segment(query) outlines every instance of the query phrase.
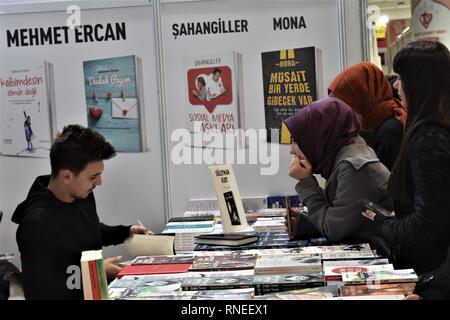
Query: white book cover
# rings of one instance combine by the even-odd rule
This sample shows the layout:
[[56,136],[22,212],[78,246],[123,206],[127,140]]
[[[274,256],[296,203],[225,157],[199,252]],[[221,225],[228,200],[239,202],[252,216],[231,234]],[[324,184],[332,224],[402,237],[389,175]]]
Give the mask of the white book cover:
[[[187,81],[186,102],[187,106],[186,113],[186,122],[188,130],[192,133],[201,133],[206,136],[216,134],[234,134],[236,129],[243,128],[242,71],[241,73],[242,58],[240,54],[236,52],[225,52],[219,53],[184,58],[185,72]],[[212,143],[206,145],[193,139],[193,146],[203,146],[222,148],[226,148],[226,146]]]
[[365,272],[346,272],[342,273],[342,279],[345,285],[350,284],[374,284],[391,283],[414,282],[418,281],[417,275],[413,269],[402,269],[400,270],[371,271]]
[[301,254],[290,254],[292,255],[264,256],[260,256],[257,260],[255,267],[255,274],[280,273],[312,272],[322,272],[322,267],[321,260],[320,256],[305,256]]
[[391,271],[395,270],[392,264],[370,265],[363,265],[361,264],[357,265],[353,265],[330,266],[323,266],[323,270],[326,280],[333,280],[340,281],[342,278],[342,274],[346,273],[355,272],[374,272]]
[[249,229],[238,187],[234,172],[231,165],[219,165],[209,167],[217,196],[221,215],[221,219],[224,233],[229,233],[243,231]]
[[357,244],[353,245],[345,245],[323,246],[314,246],[302,247],[301,250],[305,252],[312,253],[324,254],[325,253],[343,253],[352,252],[350,253],[357,252],[368,252],[372,253],[372,251],[369,244]]
[[376,265],[380,265],[389,264],[389,260],[387,258],[379,259],[374,258],[374,259],[352,260],[336,260],[324,261],[323,263],[323,267],[334,267],[353,266],[359,266]]
[[1,150],[4,155],[8,155],[28,157],[48,157],[52,142],[56,132],[56,126],[54,92],[53,67],[51,63],[45,62],[37,65],[3,69],[0,80],[1,90],[1,110],[2,114],[1,133]]
[[362,251],[360,252],[334,252],[322,253],[322,259],[325,260],[340,260],[359,259],[371,259],[379,257],[373,252],[371,251]]

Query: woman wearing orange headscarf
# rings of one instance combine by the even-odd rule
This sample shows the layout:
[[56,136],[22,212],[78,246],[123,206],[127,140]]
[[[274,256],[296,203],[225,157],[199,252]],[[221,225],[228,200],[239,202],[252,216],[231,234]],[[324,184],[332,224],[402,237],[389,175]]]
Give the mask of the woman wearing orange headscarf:
[[361,62],[346,69],[336,76],[328,88],[330,96],[335,96],[349,105],[357,115],[361,124],[361,131],[371,134],[364,137],[368,145],[373,149],[383,164],[390,170],[391,170],[399,152],[403,136],[403,125],[400,116],[406,112],[399,101],[394,99],[391,87],[383,72],[375,65],[369,62]]

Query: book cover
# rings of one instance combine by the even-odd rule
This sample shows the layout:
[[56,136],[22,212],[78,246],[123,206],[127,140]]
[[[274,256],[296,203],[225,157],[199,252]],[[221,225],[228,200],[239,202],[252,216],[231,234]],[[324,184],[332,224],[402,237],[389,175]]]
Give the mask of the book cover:
[[218,165],[209,167],[211,174],[218,201],[221,214],[221,219],[223,228],[223,232],[228,233],[243,231],[249,229],[241,199],[239,190],[233,169],[231,165]]
[[86,108],[88,127],[102,134],[115,148],[119,152],[141,152],[146,150],[146,141],[145,124],[142,76],[142,61],[139,57],[132,55],[104,59],[84,61],[83,65]]
[[195,277],[191,278],[186,278],[183,282],[181,286],[183,291],[215,290],[233,289],[246,288],[252,288],[253,276],[239,276],[235,277],[211,277],[199,278]]
[[[192,133],[199,132],[206,135],[219,133],[220,134],[234,133],[235,130],[243,127],[242,84],[241,59],[241,55],[235,52],[213,54],[184,58],[187,81],[186,99],[187,103],[186,121],[188,130]],[[193,146],[202,146],[204,145],[197,145],[194,138]],[[220,147],[211,145],[208,144],[209,147]]]
[[255,296],[255,299],[260,300],[322,300],[328,298],[336,297],[340,296],[340,291],[339,286],[323,286],[310,288],[291,290],[281,292],[271,293],[267,293],[263,295]]
[[124,241],[124,245],[131,257],[132,256],[143,256],[166,255],[174,255],[174,236],[165,234],[163,235],[150,234],[150,235],[139,234],[135,234]]
[[135,265],[127,266],[123,267],[121,271],[117,275],[118,279],[126,275],[140,275],[159,274],[182,273],[188,272],[192,264],[161,264],[157,265]]
[[323,275],[321,273],[299,274],[294,273],[292,274],[282,274],[260,275],[256,275],[253,281],[253,285],[255,288],[255,294],[260,295],[275,292],[294,290],[313,287],[324,286],[325,284]]
[[[392,264],[361,264],[359,265],[355,264],[351,264],[347,265],[343,264],[338,266],[324,266],[323,269],[326,281],[342,281],[342,273],[360,272],[367,273],[365,272],[386,271],[393,271],[394,269]],[[374,261],[372,260],[365,260],[368,261]]]
[[2,115],[1,132],[2,137],[1,146],[1,150],[3,154],[8,155],[28,157],[48,157],[52,142],[57,132],[55,108],[53,65],[47,61],[39,65],[2,69],[2,75],[0,79]]
[[[254,297],[254,288],[242,288],[240,289],[208,290],[197,291],[195,295],[193,296],[192,300],[252,300]],[[190,291],[185,291],[188,292]]]
[[392,283],[413,282],[417,282],[418,278],[416,274],[413,269],[402,269],[400,270],[387,270],[379,271],[357,272],[346,272],[342,273],[342,279],[345,284],[375,284]]
[[182,283],[183,279],[194,275],[188,272],[186,273],[160,274],[140,275],[132,275],[124,276],[120,278],[116,278],[109,284],[109,288],[136,288],[140,287],[165,286],[170,286],[172,281]]
[[191,255],[168,255],[164,256],[139,256],[134,259],[131,264],[134,265],[147,265],[170,264],[192,264],[194,257]]
[[406,296],[413,294],[415,287],[416,283],[395,283],[391,284],[385,284],[363,285],[355,285],[343,286],[341,289],[342,296],[360,296],[383,295],[402,294]]
[[[291,144],[291,139],[290,134],[285,125],[283,125],[283,120],[294,114],[301,108],[319,99],[322,91],[322,86],[321,54],[320,50],[314,47],[306,47],[302,48],[288,49],[261,53],[264,91],[264,108],[268,142],[279,142],[285,144]],[[279,141],[271,141],[271,131],[275,129],[279,131]]]
[[265,256],[261,256],[257,259],[255,267],[255,274],[268,274],[291,273],[307,273],[322,272],[322,264],[320,256],[314,256],[298,254],[289,254],[291,255]]
[[238,270],[253,269],[257,258],[255,255],[247,254],[234,253],[230,254],[211,256],[196,256],[192,265],[189,271],[217,271]]

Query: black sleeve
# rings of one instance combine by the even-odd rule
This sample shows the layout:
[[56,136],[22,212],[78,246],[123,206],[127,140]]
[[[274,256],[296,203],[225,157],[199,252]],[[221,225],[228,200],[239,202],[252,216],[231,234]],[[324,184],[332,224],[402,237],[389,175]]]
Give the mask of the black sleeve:
[[382,163],[391,171],[399,153],[400,148],[402,143],[403,135],[403,129],[402,125],[399,121],[393,118],[386,121],[380,128],[372,137],[369,145],[375,152]]
[[410,162],[415,191],[414,198],[414,211],[400,220],[376,217],[375,222],[386,239],[393,243],[407,244],[409,246],[419,245],[432,248],[437,243],[449,239],[450,221],[450,178],[450,135],[444,130],[432,129],[425,133],[413,138],[410,147]]
[[109,226],[102,223],[100,223],[100,229],[102,242],[102,246],[117,245],[122,243],[128,238],[130,234],[130,230],[131,226],[125,226],[121,225],[117,226]]

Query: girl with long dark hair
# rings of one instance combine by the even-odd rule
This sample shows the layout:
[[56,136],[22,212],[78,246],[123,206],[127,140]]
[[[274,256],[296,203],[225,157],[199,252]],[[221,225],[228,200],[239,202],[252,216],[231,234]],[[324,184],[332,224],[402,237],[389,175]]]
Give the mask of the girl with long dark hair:
[[435,269],[445,260],[450,241],[450,52],[443,44],[433,41],[415,41],[400,50],[394,59],[394,71],[400,76],[395,85],[408,112],[403,143],[389,181],[388,188],[394,199],[395,219],[367,212],[369,218],[373,219],[384,238],[396,248],[397,267],[413,268],[420,274]]

